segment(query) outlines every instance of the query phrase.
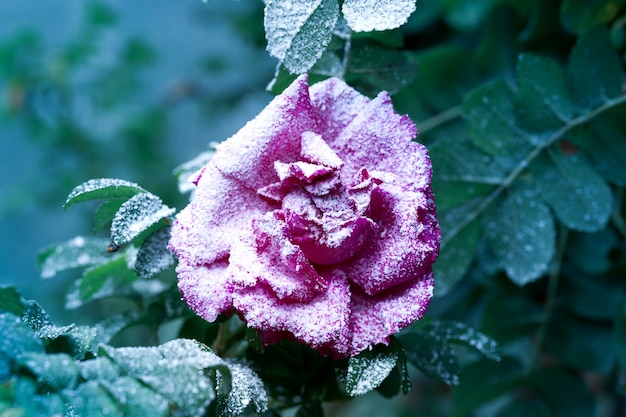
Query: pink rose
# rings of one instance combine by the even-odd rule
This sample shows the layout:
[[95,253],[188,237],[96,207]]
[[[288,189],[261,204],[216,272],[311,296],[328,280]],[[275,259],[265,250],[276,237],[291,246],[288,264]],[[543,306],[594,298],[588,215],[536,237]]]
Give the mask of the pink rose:
[[423,316],[433,293],[432,265],[439,251],[440,235],[431,185],[431,165],[425,147],[413,141],[418,131],[409,118],[395,114],[387,92],[371,101],[338,79],[330,79],[308,87],[306,76],[301,76],[257,116],[232,137],[219,146],[212,160],[195,175],[196,193],[190,205],[180,212],[173,227],[170,249],[178,256],[179,287],[185,300],[194,311],[208,321],[214,321],[220,313],[236,313],[251,327],[258,330],[267,345],[283,338],[295,339],[335,358],[352,356],[377,343],[388,343],[390,335]]

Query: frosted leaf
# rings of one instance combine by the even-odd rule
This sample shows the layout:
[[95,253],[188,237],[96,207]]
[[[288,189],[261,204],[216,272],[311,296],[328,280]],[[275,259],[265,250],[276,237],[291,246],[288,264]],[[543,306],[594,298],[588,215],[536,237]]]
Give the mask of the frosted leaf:
[[393,29],[397,28],[406,23],[409,17],[416,9],[416,0],[345,0],[342,9],[343,14],[348,24],[353,30],[357,32],[380,31]]
[[160,229],[148,236],[142,245],[137,255],[137,259],[135,265],[135,270],[139,277],[145,279],[150,278],[173,265],[175,261],[173,254],[167,249],[171,228],[166,227]]
[[224,400],[220,402],[221,408],[220,416],[234,416],[242,414],[249,405],[253,405],[256,412],[259,415],[268,410],[268,398],[263,383],[256,373],[248,367],[243,365],[232,362],[226,362],[231,374],[231,389],[228,395]]
[[339,6],[337,0],[314,0],[305,2],[294,0],[269,0],[266,6],[264,22],[268,44],[267,48],[270,54],[280,60],[291,73],[303,73],[310,69],[322,55],[332,38],[332,31],[337,21],[339,13]]
[[346,384],[346,391],[351,397],[362,395],[378,387],[391,372],[396,365],[398,358],[398,354],[390,349],[375,349],[373,350],[366,350],[357,356],[350,358],[347,371]]
[[77,381],[78,373],[78,369],[74,360],[68,355],[63,353],[53,354],[29,352],[19,358],[18,364],[26,368],[37,376],[37,382],[51,387],[56,391],[65,388],[73,388]]
[[217,144],[215,143],[209,144],[210,150],[201,153],[193,159],[182,164],[175,168],[173,172],[177,179],[179,192],[183,194],[185,193],[192,192],[195,188],[194,183],[197,172],[213,158]]
[[74,268],[89,266],[105,262],[109,259],[106,254],[105,250],[109,243],[106,239],[91,237],[86,237],[78,236],[66,242],[54,245],[41,251],[38,255],[38,260],[41,270],[41,274],[42,278],[53,278],[58,272]]
[[119,179],[114,179],[104,178],[102,179],[92,179],[78,186],[71,191],[66,200],[64,208],[80,202],[98,199],[112,199],[129,198],[139,193],[147,192],[143,188],[136,184],[131,182]]
[[113,219],[111,230],[111,239],[114,244],[123,245],[131,241],[141,233],[160,220],[173,214],[176,210],[163,204],[160,198],[150,193],[143,193],[134,196],[124,203],[120,208]]
[[121,368],[128,376],[138,379],[181,409],[186,415],[195,416],[201,416],[215,396],[212,382],[205,374],[205,369],[217,367],[227,371],[222,359],[196,341],[184,339],[177,339],[157,347],[138,347],[116,348],[101,346],[101,353],[107,356]]
[[497,350],[497,344],[493,339],[462,322],[450,321],[438,321],[434,320],[425,324],[422,328],[422,333],[425,333],[437,340],[444,340],[450,343],[464,345],[472,348],[487,358],[493,360],[500,361],[500,356]]
[[118,314],[109,317],[93,326],[95,327],[97,334],[96,342],[105,344],[110,342],[111,338],[119,332],[135,321],[140,318],[140,314],[137,310]]
[[43,352],[44,348],[40,340],[36,336],[20,318],[12,314],[6,313],[0,313],[0,334],[3,334],[0,338],[0,358],[16,358],[25,352]]
[[163,396],[147,387],[139,381],[133,378],[125,376],[121,376],[113,381],[103,381],[102,384],[117,401],[124,416],[131,417],[142,417],[146,416],[155,417],[165,417],[169,415],[169,403]]

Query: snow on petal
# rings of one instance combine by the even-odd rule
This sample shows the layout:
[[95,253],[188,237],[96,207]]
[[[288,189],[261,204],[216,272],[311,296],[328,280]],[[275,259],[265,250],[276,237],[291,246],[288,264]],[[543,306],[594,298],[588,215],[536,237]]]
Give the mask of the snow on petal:
[[228,280],[229,275],[227,274],[228,262],[224,261],[219,261],[206,266],[199,266],[191,267],[183,263],[179,264],[176,270],[179,280],[178,287],[183,296],[184,301],[201,317],[210,322],[215,321],[220,313],[227,311],[232,307],[232,290]]

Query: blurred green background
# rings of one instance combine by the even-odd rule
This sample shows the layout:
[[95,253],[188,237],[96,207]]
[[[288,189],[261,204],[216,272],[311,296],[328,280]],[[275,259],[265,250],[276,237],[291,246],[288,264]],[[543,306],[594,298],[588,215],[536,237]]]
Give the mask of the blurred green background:
[[64,213],[62,207],[66,197],[73,187],[91,178],[114,177],[133,181],[163,198],[165,204],[181,208],[188,197],[179,194],[172,169],[207,149],[209,142],[223,140],[236,131],[272,98],[264,89],[273,76],[275,62],[265,51],[261,1],[217,1],[206,3],[196,0],[174,2],[166,0],[100,1],[69,0],[34,2],[3,0],[0,4],[0,257],[0,284],[15,284],[25,297],[38,300],[54,319],[64,322],[77,320],[63,311],[64,292],[74,275],[66,274],[42,282],[35,257],[39,250],[53,243],[91,233],[91,222],[94,206],[73,207]]

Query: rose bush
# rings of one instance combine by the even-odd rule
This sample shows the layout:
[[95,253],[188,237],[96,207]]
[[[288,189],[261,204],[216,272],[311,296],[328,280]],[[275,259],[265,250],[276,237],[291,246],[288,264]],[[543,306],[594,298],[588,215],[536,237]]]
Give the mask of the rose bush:
[[432,265],[439,251],[440,235],[431,185],[431,166],[426,149],[415,141],[416,128],[409,118],[395,113],[387,92],[371,100],[338,79],[330,79],[309,87],[306,76],[301,76],[241,130],[218,147],[213,159],[193,177],[197,188],[191,203],[177,216],[169,246],[178,257],[177,273],[183,298],[195,312],[208,321],[213,321],[222,313],[235,313],[260,332],[264,343],[269,344],[286,337],[297,340],[335,358],[352,356],[377,343],[389,343],[389,336],[424,315],[433,292]]

